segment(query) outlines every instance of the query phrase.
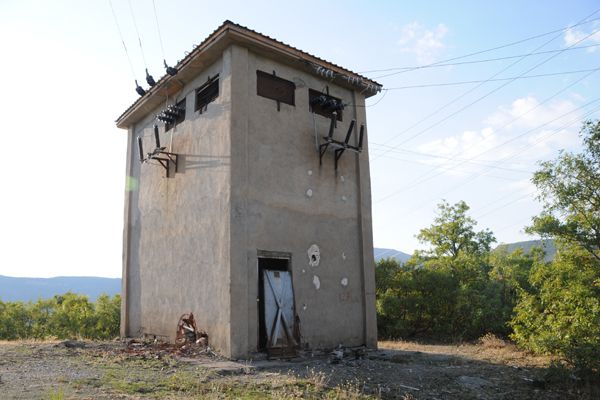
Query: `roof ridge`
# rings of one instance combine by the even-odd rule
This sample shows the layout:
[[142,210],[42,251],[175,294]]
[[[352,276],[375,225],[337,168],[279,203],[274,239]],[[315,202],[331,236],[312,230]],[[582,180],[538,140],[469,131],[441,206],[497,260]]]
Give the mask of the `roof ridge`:
[[[304,61],[309,64],[314,70],[315,74],[331,79],[336,78],[336,75],[347,81],[350,85],[362,87],[364,91],[374,92],[376,93],[382,90],[382,85],[375,81],[334,63],[304,51],[272,37],[254,30],[245,26],[227,19],[198,44],[196,44],[190,52],[186,52],[185,57],[179,60],[175,66],[179,71],[200,53],[203,51],[205,46],[211,41],[217,39],[218,35],[227,31],[234,31],[239,34],[249,33],[256,35],[266,41],[270,41],[281,46],[285,49],[290,49],[292,53],[296,52],[300,54],[299,60]],[[122,113],[117,119],[117,123],[140,104],[155,95],[162,86],[173,77],[168,74],[164,74],[159,80]]]

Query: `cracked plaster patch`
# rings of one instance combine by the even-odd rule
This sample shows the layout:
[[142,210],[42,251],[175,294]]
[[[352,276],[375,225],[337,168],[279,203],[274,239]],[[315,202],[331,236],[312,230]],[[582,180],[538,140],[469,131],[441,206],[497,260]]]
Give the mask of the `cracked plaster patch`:
[[313,284],[316,290],[319,290],[320,288],[320,278],[316,275],[314,275],[313,278]]

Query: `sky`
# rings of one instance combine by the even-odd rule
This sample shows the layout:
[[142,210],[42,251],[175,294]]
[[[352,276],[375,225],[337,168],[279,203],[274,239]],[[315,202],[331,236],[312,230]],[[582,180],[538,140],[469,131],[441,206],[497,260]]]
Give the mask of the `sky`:
[[367,100],[367,122],[371,168],[374,245],[410,253],[424,246],[414,235],[433,222],[439,201],[466,201],[479,229],[490,228],[500,244],[533,239],[522,230],[540,209],[531,177],[539,161],[554,159],[561,150],[576,151],[580,148],[578,133],[582,120],[599,118],[600,3],[591,0],[507,1],[333,1],[314,3],[295,1],[227,1],[211,2],[164,0],[151,0],[111,0],[127,51],[123,47],[109,0],[67,1],[0,0],[0,88],[2,158],[0,208],[0,275],[42,277],[75,275],[121,277],[125,178],[126,132],[115,127],[114,121],[136,98],[134,79],[144,84],[145,66],[156,79],[164,74],[163,57],[172,66],[227,18],[381,82],[386,90]]

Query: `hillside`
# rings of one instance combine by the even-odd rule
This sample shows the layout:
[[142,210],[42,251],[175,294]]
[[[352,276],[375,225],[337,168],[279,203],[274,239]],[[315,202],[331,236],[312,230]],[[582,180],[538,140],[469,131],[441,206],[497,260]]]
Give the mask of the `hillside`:
[[553,260],[556,254],[556,248],[553,239],[545,239],[543,240],[535,240],[518,242],[506,244],[501,244],[497,246],[495,250],[500,250],[504,249],[510,253],[511,253],[518,249],[522,249],[525,254],[529,254],[534,247],[540,247],[545,251],[544,261],[548,262]]
[[65,277],[43,278],[29,278],[9,277],[0,275],[0,301],[36,301],[40,298],[50,298],[58,294],[62,294],[69,291],[80,294],[86,294],[93,302],[99,295],[104,293],[110,295],[120,294],[121,288],[121,278],[83,277]]
[[[121,278],[85,277],[26,278],[0,276],[0,301],[36,301],[40,298],[50,298],[58,294],[62,294],[68,291],[89,296],[90,300],[94,301],[100,294],[105,293],[112,296],[121,292]],[[553,260],[556,251],[553,240],[533,240],[499,245],[495,250],[504,249],[511,252],[521,247],[528,254],[534,246],[542,246],[546,252],[545,261]],[[374,248],[375,261],[378,261],[383,258],[393,258],[400,262],[405,263],[412,255],[393,249],[381,248]]]
[[376,262],[383,258],[393,258],[400,262],[405,263],[409,258],[410,260],[411,255],[394,249],[380,248],[374,248],[374,254]]

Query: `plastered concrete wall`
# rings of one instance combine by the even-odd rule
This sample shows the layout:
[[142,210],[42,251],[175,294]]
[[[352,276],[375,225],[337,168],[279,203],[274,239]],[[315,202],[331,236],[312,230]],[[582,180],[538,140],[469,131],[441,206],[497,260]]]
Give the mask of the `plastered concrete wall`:
[[[229,282],[230,262],[230,181],[231,59],[230,52],[225,52],[222,59],[204,71],[192,82],[184,87],[176,97],[167,102],[171,104],[186,97],[186,120],[165,134],[163,125],[160,130],[161,144],[170,151],[179,154],[178,172],[167,179],[164,169],[154,161],[139,165],[136,138],[141,135],[144,139],[144,149],[146,153],[154,148],[153,119],[160,109],[152,110],[145,120],[139,122],[129,131],[128,170],[125,227],[123,327],[121,334],[131,336],[142,334],[166,336],[174,340],[178,318],[184,313],[193,312],[199,328],[207,331],[211,346],[225,354],[230,354]],[[220,86],[219,97],[201,114],[195,110],[195,89],[218,73]]]
[[[168,104],[187,98],[186,121],[167,133],[161,128],[162,144],[180,155],[179,172],[166,179],[164,168],[138,162],[136,137],[142,134],[146,151],[153,149],[152,127],[154,115],[161,110],[149,110],[148,116],[129,130],[125,216],[122,325],[122,336],[152,334],[174,338],[177,320],[182,313],[194,312],[199,328],[207,330],[211,345],[228,357],[246,357],[258,347],[258,281],[257,250],[286,252],[292,255],[291,263],[296,311],[299,317],[303,345],[314,348],[361,345],[376,346],[374,265],[372,243],[370,184],[366,136],[362,155],[346,152],[342,157],[336,174],[331,151],[325,156],[321,167],[315,144],[315,126],[320,137],[328,132],[329,119],[309,112],[308,88],[324,91],[329,85],[330,94],[356,106],[347,107],[335,133],[336,138],[343,138],[353,117],[359,125],[366,122],[363,96],[296,69],[257,55],[243,47],[233,45],[224,51],[221,61],[204,70]],[[296,82],[295,106],[281,104],[278,112],[276,102],[256,95],[256,69]],[[194,90],[216,73],[220,74],[220,95],[203,114],[194,111]],[[321,259],[318,266],[310,266],[307,251],[312,244],[320,247]]]
[[[352,119],[356,117],[358,125],[366,123],[363,96],[298,70],[257,55],[244,48],[233,46],[232,107],[231,277],[232,291],[232,355],[243,356],[256,349],[258,340],[258,288],[257,249],[292,253],[291,267],[295,297],[296,312],[299,317],[303,345],[313,348],[361,345],[376,346],[376,333],[369,168],[365,137],[365,150],[360,156],[348,151],[341,157],[337,174],[334,169],[332,153],[327,152],[321,167],[315,144],[315,125],[319,136],[327,134],[329,119],[309,112],[308,88],[323,91],[328,85],[330,94],[358,107],[348,106],[334,136],[342,140]],[[256,69],[268,72],[296,83],[295,106],[281,103],[279,112],[276,102],[256,95]],[[314,243],[321,249],[321,263],[315,267],[309,266],[307,250]]]

